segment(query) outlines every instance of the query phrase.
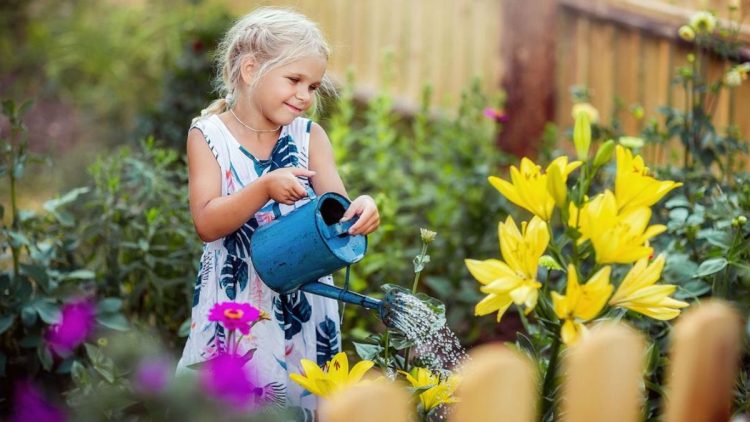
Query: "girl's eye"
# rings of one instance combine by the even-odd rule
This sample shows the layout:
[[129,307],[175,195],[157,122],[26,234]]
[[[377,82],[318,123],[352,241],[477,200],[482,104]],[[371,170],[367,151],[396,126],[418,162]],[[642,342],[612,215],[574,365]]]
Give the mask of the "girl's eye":
[[288,80],[293,83],[297,83],[301,80],[299,78],[293,77],[287,77]]
[[313,92],[317,90],[318,90],[319,86],[315,85],[314,86],[310,86],[309,89],[309,90]]

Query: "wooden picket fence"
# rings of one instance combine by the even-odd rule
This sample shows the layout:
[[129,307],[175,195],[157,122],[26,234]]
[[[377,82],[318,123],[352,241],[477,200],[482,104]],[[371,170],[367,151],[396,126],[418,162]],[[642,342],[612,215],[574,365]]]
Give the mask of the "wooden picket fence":
[[[676,66],[682,64],[692,45],[679,39],[676,30],[698,10],[713,9],[721,18],[728,18],[728,0],[485,0],[217,0],[229,5],[233,12],[241,14],[261,5],[289,6],[301,11],[320,24],[334,49],[329,72],[342,82],[350,68],[355,71],[358,95],[368,96],[383,89],[387,79],[401,111],[416,110],[422,88],[429,83],[433,88],[434,105],[452,111],[472,79],[479,76],[488,95],[499,96],[517,82],[511,73],[525,73],[538,68],[545,68],[533,80],[551,78],[555,82],[543,85],[547,91],[535,96],[533,86],[523,86],[525,101],[533,103],[519,113],[527,119],[544,109],[544,117],[517,135],[519,143],[539,140],[545,121],[553,121],[561,127],[572,127],[570,86],[587,86],[593,94],[593,103],[601,112],[604,123],[609,124],[617,103],[622,104],[625,110],[620,116],[625,132],[636,136],[648,119],[635,119],[626,109],[633,104],[643,105],[647,117],[659,117],[658,106],[684,104],[684,95],[670,83]],[[717,98],[714,120],[718,129],[734,122],[744,138],[750,138],[750,83],[745,83],[733,93]],[[540,40],[528,41],[522,28],[529,26],[526,20],[539,18],[532,13],[522,19],[509,18],[517,8],[553,8],[537,24],[548,30],[553,49],[549,51]],[[739,39],[745,47],[746,60],[750,60],[750,23],[745,19]],[[711,77],[720,76],[726,69],[716,58],[707,64]],[[384,75],[384,57],[388,51],[392,55],[391,76]],[[513,64],[536,56],[541,62],[533,62],[520,69]],[[740,0],[745,14],[750,8],[750,0]],[[520,36],[522,45],[506,41]],[[555,98],[549,106],[543,101],[545,97]]]
[[[737,373],[742,341],[742,323],[738,312],[729,305],[719,301],[707,301],[688,310],[677,321],[671,333],[670,359],[666,379],[666,401],[662,413],[664,422],[703,422],[726,421],[730,420],[734,383]],[[593,328],[589,335],[563,353],[562,378],[562,397],[559,412],[554,419],[571,422],[607,421],[612,422],[634,422],[642,419],[645,396],[643,375],[646,362],[647,342],[640,333],[626,325],[606,322]],[[460,372],[463,378],[457,394],[459,400],[449,413],[449,422],[493,421],[530,422],[538,419],[536,404],[538,400],[536,365],[528,357],[503,345],[491,344],[472,349],[468,363]],[[373,383],[352,387],[325,401],[319,411],[323,422],[357,421],[362,422],[410,421],[415,407],[405,389],[390,383]]]

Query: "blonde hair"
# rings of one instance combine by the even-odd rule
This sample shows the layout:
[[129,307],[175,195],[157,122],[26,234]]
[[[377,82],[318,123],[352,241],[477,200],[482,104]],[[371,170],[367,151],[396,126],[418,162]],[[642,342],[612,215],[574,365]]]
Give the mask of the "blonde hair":
[[[262,77],[269,71],[306,57],[317,55],[328,60],[330,53],[330,49],[322,33],[316,24],[303,15],[290,9],[263,7],[256,10],[238,20],[229,30],[220,42],[216,54],[217,77],[214,84],[220,98],[212,102],[193,122],[203,117],[223,112],[233,105],[241,78],[241,63],[248,58],[255,60],[258,66],[250,85],[255,86]],[[319,102],[319,93],[335,93],[335,88],[326,74],[314,96],[313,111]]]

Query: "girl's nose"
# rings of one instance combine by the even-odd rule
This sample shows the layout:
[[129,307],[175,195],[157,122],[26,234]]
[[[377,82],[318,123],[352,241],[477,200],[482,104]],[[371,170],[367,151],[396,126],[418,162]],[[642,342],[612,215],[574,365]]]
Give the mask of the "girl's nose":
[[308,101],[310,98],[310,94],[309,90],[305,87],[300,87],[302,88],[297,89],[296,97],[300,100],[303,101]]

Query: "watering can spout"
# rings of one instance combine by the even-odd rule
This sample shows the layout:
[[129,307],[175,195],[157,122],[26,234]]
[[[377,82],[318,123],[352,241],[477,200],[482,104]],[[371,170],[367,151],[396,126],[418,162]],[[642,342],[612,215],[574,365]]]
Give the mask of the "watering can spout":
[[370,309],[378,311],[381,319],[385,320],[385,316],[388,314],[389,310],[383,301],[354,292],[316,281],[301,285],[300,290],[310,293],[361,306]]

